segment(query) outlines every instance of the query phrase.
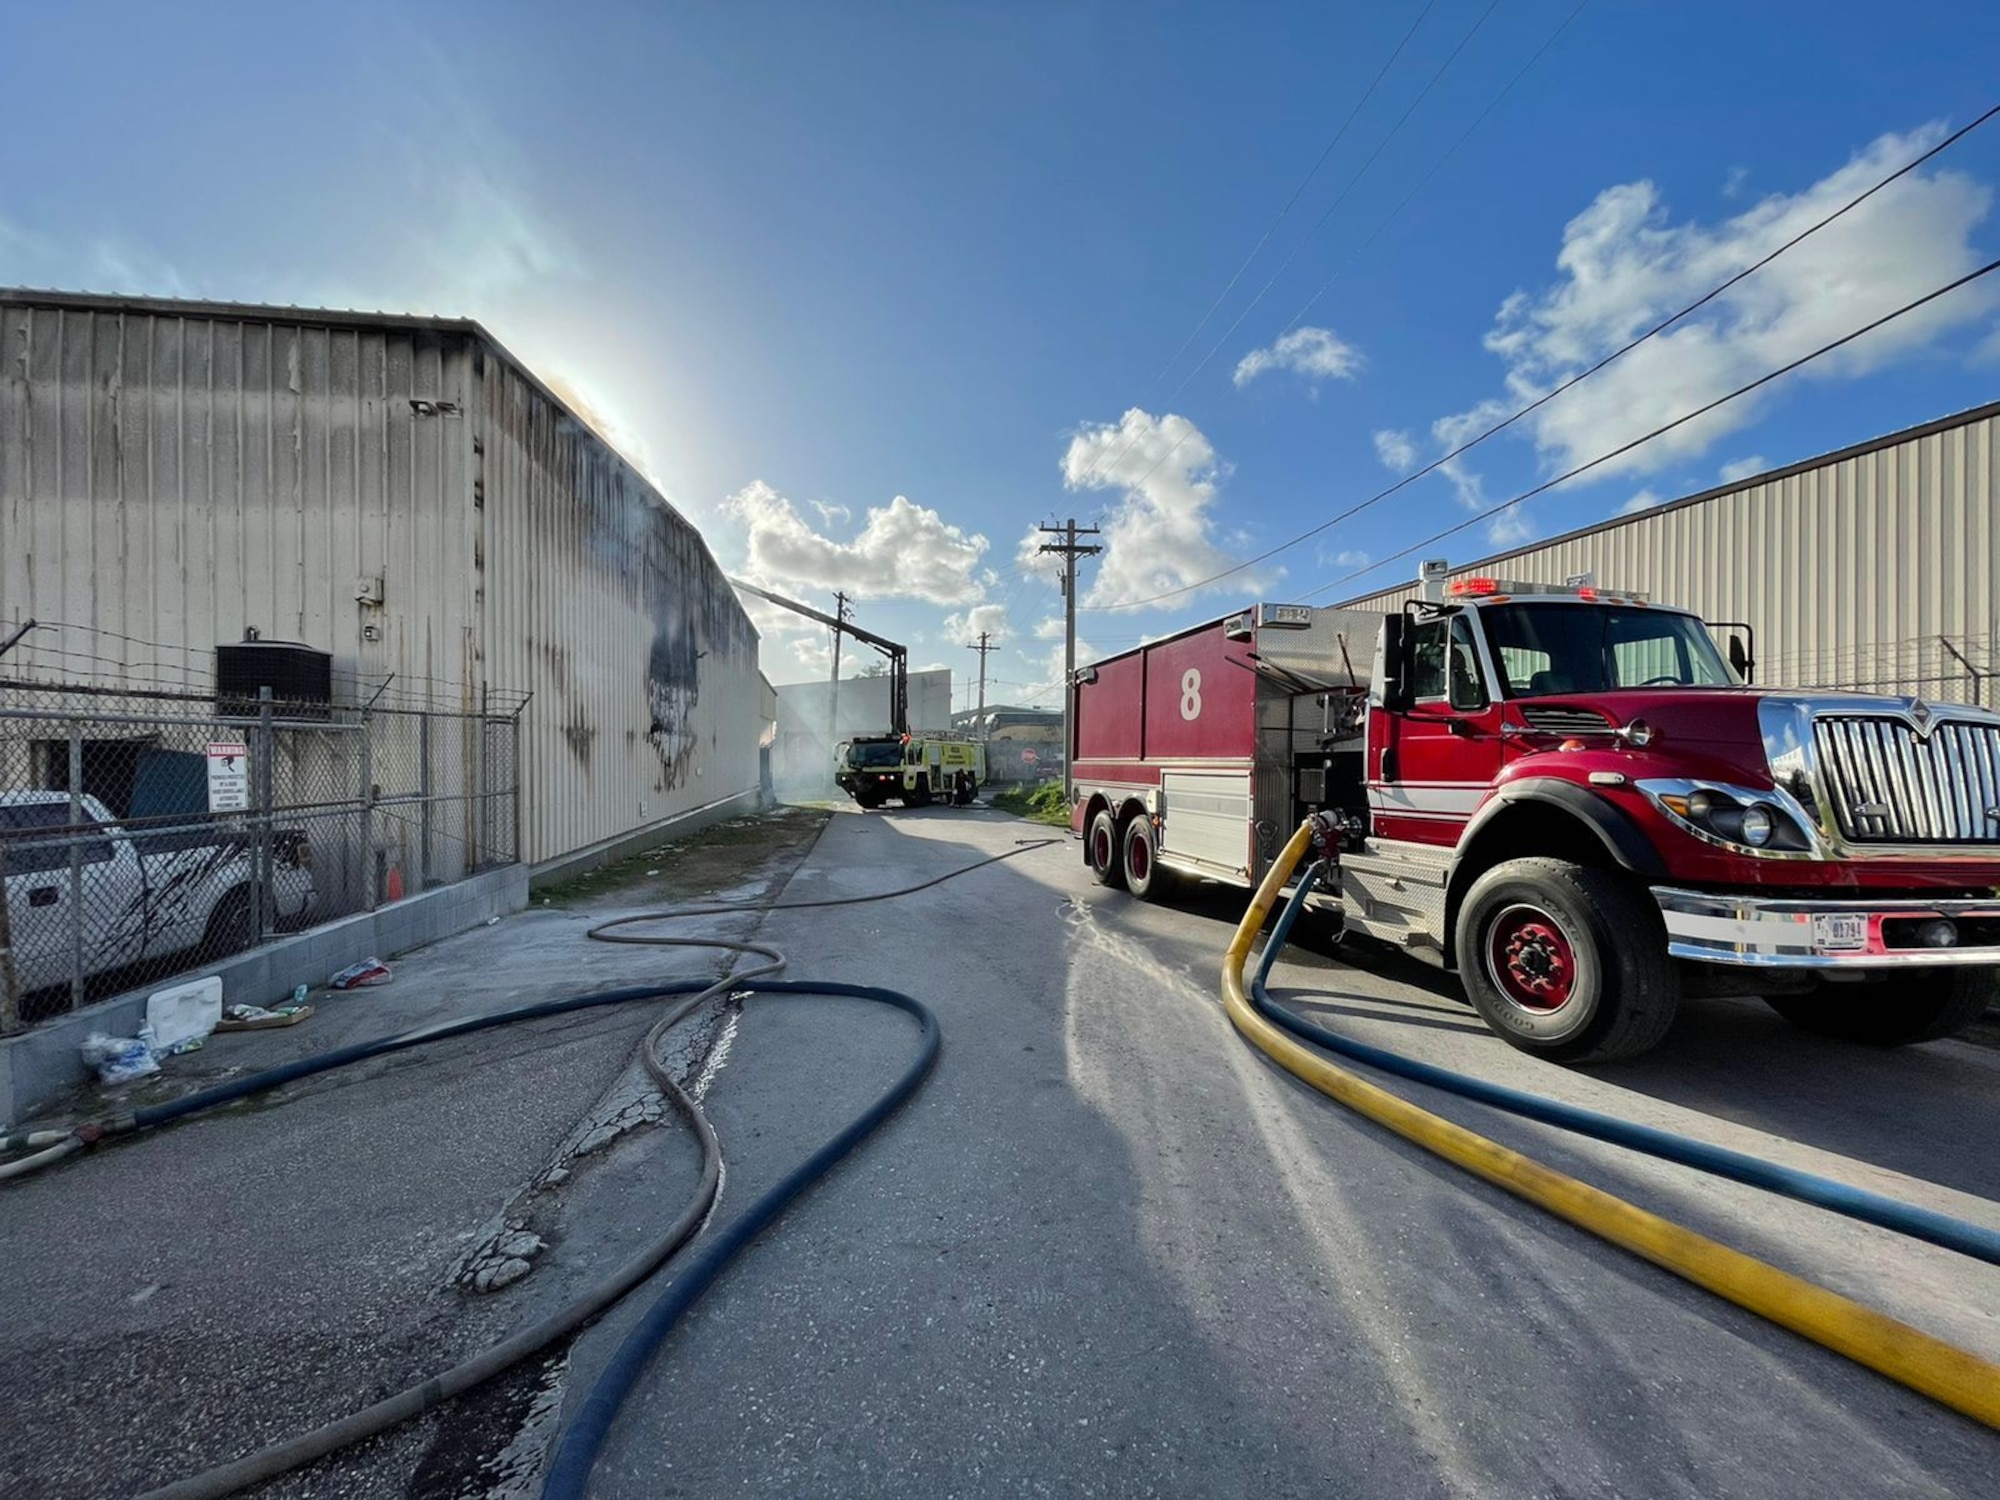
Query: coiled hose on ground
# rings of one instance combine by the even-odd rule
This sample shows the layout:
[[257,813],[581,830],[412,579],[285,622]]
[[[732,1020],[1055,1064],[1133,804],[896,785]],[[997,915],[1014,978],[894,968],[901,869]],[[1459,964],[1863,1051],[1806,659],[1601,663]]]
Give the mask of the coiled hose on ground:
[[[1235,1028],[1271,1059],[1318,1090],[1440,1157],[1654,1264],[1991,1427],[2000,1428],[2000,1366],[1568,1176],[1408,1102],[1343,1069],[1289,1035],[1246,995],[1242,973],[1251,948],[1290,876],[1312,844],[1311,822],[1297,829],[1258,889],[1225,954],[1221,976],[1223,1001]],[[1295,919],[1310,892],[1310,877],[1293,896],[1291,915]]]
[[0,1181],[38,1170],[102,1141],[153,1129],[302,1079],[407,1049],[500,1027],[604,1006],[686,995],[648,1030],[639,1052],[647,1071],[695,1133],[703,1161],[696,1191],[669,1226],[614,1271],[559,1310],[442,1372],[361,1410],[226,1464],[149,1491],[141,1500],[215,1500],[270,1480],[392,1428],[507,1370],[580,1329],[653,1275],[707,1221],[720,1182],[721,1146],[701,1109],[658,1058],[659,1043],[675,1024],[721,993],[841,996],[886,1003],[919,1021],[918,1056],[876,1101],[753,1204],[672,1283],[631,1332],[583,1403],[550,1468],[545,1495],[581,1495],[592,1462],[626,1393],[673,1324],[733,1259],[791,1200],[830,1169],[914,1092],[935,1060],[941,1035],[934,1015],[909,995],[875,986],[770,979],[786,962],[771,946],[733,940],[636,935],[612,930],[698,915],[753,913],[862,904],[916,893],[1059,840],[1037,839],[910,886],[859,896],[795,902],[716,904],[623,917],[590,930],[591,939],[653,946],[702,947],[761,956],[765,964],[718,978],[616,988],[423,1027],[304,1058],[176,1099],[63,1130],[0,1136],[0,1150],[34,1149],[36,1154],[0,1167]]

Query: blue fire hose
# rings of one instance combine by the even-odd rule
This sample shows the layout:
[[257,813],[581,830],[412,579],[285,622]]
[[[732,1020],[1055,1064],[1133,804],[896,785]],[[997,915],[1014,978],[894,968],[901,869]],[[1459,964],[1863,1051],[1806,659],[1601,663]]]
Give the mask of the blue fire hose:
[[1341,1036],[1275,1003],[1266,990],[1267,977],[1318,880],[1318,866],[1305,869],[1291,899],[1278,917],[1250,985],[1251,1002],[1267,1020],[1311,1044],[1391,1074],[1468,1098],[1519,1116],[1801,1201],[2000,1266],[2000,1232],[1937,1212],[1739,1152],[1481,1080]]

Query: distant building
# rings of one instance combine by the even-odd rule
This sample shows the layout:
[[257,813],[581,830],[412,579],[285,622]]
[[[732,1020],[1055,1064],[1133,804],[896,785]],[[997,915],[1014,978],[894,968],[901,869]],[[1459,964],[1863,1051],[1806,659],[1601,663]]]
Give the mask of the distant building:
[[963,710],[951,716],[953,729],[986,741],[988,780],[993,783],[1030,782],[1062,776],[1063,716],[1060,711],[992,704],[983,710]]

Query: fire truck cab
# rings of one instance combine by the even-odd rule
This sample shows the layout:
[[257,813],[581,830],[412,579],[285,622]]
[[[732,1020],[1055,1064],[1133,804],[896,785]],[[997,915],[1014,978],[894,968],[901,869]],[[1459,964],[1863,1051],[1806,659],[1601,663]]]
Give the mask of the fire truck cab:
[[1965,1027],[1985,1010],[2000,963],[2000,714],[1912,698],[1754,689],[1748,627],[1718,627],[1637,594],[1470,577],[1387,616],[1269,604],[1092,665],[1074,683],[1075,830],[1097,880],[1155,898],[1175,875],[1255,884],[1292,827],[1317,814],[1323,874],[1345,927],[1457,972],[1475,1009],[1511,1044],[1556,1060],[1595,1061],[1634,1056],[1660,1040],[1685,993],[1756,996],[1805,1030],[1880,1045],[1930,1040]]

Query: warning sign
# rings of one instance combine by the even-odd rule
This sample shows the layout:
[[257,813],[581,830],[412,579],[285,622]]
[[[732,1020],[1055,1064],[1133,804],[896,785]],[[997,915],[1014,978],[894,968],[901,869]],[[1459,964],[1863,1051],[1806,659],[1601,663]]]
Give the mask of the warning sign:
[[207,773],[209,810],[214,813],[247,811],[250,804],[247,745],[240,743],[212,743],[207,746]]

